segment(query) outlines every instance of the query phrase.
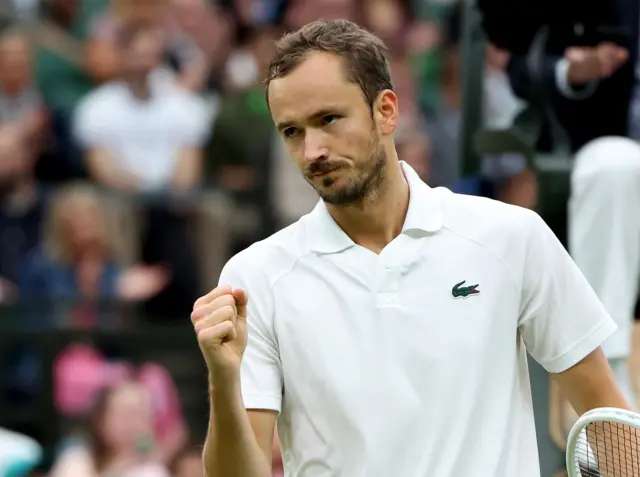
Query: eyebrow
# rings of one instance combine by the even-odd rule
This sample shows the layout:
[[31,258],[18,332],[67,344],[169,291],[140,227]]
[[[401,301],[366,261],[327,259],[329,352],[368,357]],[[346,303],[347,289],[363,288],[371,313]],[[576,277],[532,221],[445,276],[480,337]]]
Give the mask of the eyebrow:
[[[324,108],[314,113],[307,118],[309,120],[315,120],[328,115],[333,115],[340,114],[338,111],[339,108]],[[294,123],[290,121],[281,122],[277,123],[277,127],[278,131],[282,131],[294,125]]]

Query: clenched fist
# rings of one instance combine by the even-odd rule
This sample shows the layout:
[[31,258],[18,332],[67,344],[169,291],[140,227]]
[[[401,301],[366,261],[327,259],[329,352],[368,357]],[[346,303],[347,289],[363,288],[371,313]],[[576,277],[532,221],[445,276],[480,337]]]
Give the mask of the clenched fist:
[[207,364],[210,374],[229,376],[235,376],[239,374],[241,359],[247,343],[247,328],[246,324],[248,296],[243,289],[233,289],[227,285],[217,287],[208,294],[200,298],[195,302],[191,316],[201,350]]

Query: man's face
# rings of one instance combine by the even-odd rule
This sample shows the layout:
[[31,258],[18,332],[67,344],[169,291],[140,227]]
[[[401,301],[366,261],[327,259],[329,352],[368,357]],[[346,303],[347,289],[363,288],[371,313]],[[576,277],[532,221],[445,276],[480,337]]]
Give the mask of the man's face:
[[359,86],[346,78],[342,59],[335,55],[324,53],[313,53],[296,68],[286,76],[272,81],[268,91],[271,113],[290,155],[306,179],[326,203],[337,205],[356,204],[375,193],[383,179],[388,157],[382,145],[383,137],[390,133],[389,127],[392,122],[385,114],[372,113]]
[[163,47],[163,39],[161,31],[149,29],[138,33],[132,40],[126,49],[124,57],[125,63],[125,70],[130,73],[139,74],[147,74],[159,65],[162,57]]

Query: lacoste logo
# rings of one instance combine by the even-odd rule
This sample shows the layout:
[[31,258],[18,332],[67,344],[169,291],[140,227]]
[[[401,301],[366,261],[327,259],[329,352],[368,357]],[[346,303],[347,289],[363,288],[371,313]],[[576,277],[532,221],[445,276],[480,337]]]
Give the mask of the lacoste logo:
[[471,295],[476,295],[480,293],[479,286],[479,284],[468,286],[461,286],[465,284],[466,280],[463,280],[455,285],[452,290],[452,296],[455,298],[465,298]]

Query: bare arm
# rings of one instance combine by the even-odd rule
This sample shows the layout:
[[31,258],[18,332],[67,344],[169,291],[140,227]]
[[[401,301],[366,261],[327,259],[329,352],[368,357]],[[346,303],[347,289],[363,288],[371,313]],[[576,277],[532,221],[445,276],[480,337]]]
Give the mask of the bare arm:
[[120,168],[113,157],[103,149],[95,148],[88,151],[86,158],[88,170],[93,179],[102,185],[110,188],[128,191],[134,191],[140,188],[140,180],[136,177]]
[[181,190],[189,189],[197,185],[201,177],[203,157],[201,149],[197,148],[185,148],[181,150],[179,160],[173,174],[172,183],[174,189]]
[[[602,407],[610,407],[631,410],[616,382],[607,360],[602,350],[598,348],[573,367],[562,373],[557,374],[556,378],[562,390],[569,400],[578,414],[582,414],[592,409]],[[638,465],[638,440],[635,431],[630,431],[627,426],[615,424],[596,423],[589,426],[587,437],[591,448],[599,462],[603,463],[599,475],[621,476],[632,475],[628,469],[636,469]]]
[[212,380],[211,389],[210,421],[203,456],[206,477],[222,476],[231,477],[271,477],[271,462],[273,438],[277,413],[271,411],[247,411],[244,406],[238,382],[235,386],[229,386],[228,382],[218,384]]
[[555,378],[559,384],[563,393],[568,399],[578,414],[582,414],[592,409],[600,407],[612,407],[630,410],[630,405],[626,401],[616,382],[607,360],[602,350],[598,348],[573,367],[561,373],[556,374]]

